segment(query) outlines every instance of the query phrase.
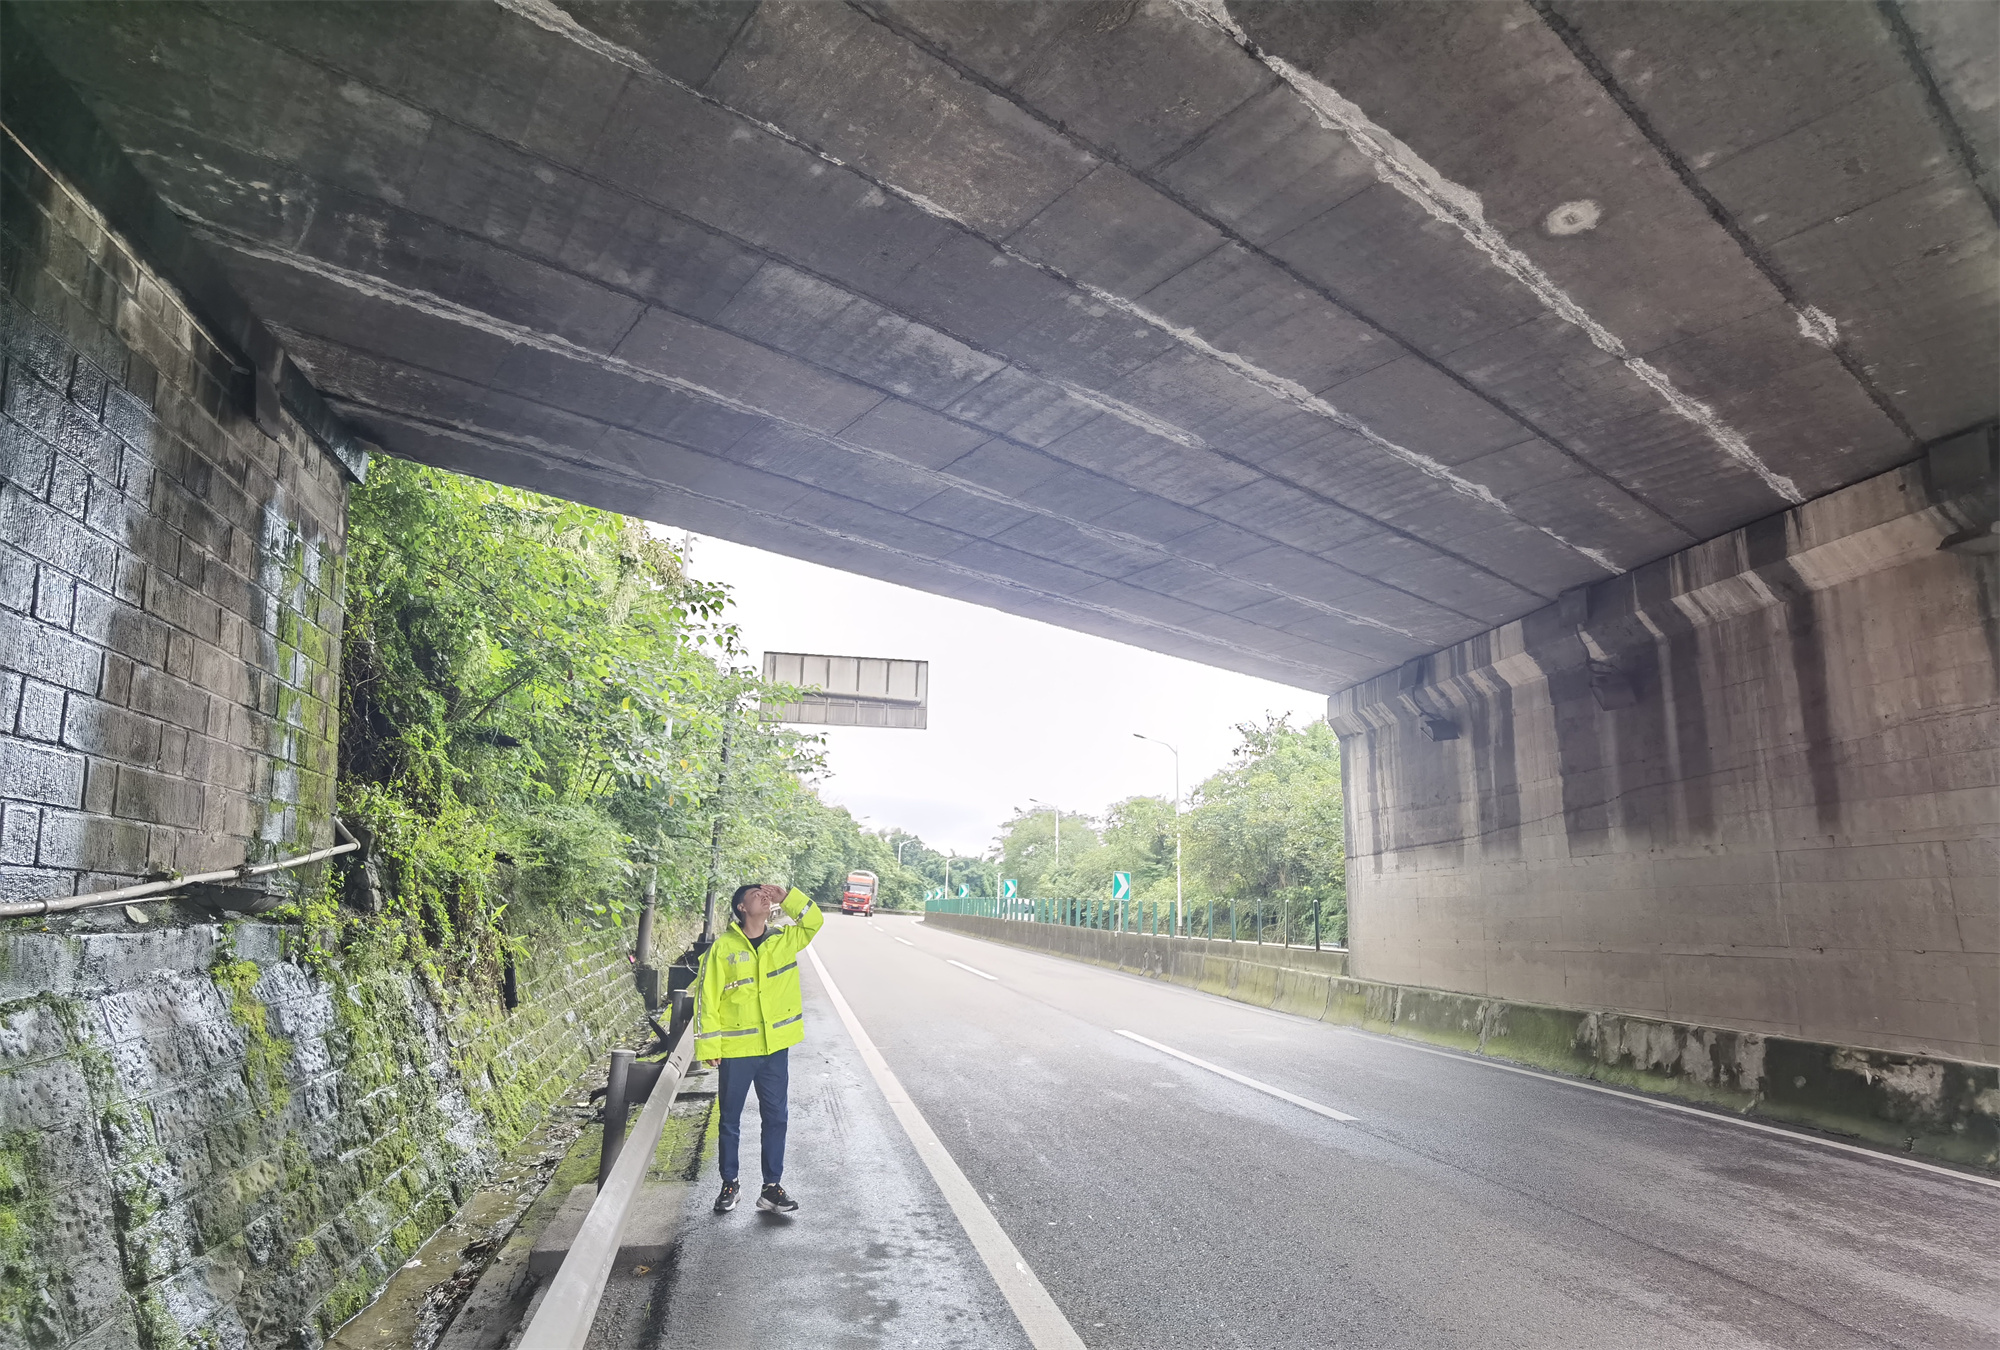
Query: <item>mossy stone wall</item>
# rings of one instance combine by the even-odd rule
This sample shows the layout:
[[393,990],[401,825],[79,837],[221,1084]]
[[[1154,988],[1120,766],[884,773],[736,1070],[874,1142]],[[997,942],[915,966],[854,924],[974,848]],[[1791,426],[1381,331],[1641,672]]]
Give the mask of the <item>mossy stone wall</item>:
[[505,1010],[497,990],[456,990],[440,1001],[403,969],[312,971],[283,957],[285,929],[249,923],[72,935],[20,933],[0,937],[0,1349],[313,1347],[363,1305],[561,1093],[609,1046],[642,1026],[627,955],[629,931],[550,928],[530,936],[531,959],[518,971],[519,1006]]

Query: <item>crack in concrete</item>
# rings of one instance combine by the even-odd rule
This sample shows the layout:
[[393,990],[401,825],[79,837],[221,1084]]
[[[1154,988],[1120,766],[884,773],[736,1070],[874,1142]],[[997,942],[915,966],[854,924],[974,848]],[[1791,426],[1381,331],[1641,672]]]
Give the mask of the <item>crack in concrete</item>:
[[1280,56],[1261,51],[1228,13],[1223,0],[1172,0],[1188,19],[1221,32],[1284,81],[1326,129],[1339,132],[1374,165],[1378,179],[1402,193],[1438,222],[1450,226],[1501,271],[1528,289],[1549,312],[1580,330],[1594,346],[1617,361],[1661,398],[1670,411],[1697,426],[1728,458],[1749,471],[1787,503],[1801,504],[1806,498],[1789,477],[1774,472],[1741,435],[1711,407],[1676,387],[1663,371],[1631,353],[1622,340],[1570,296],[1484,217],[1483,202],[1476,192],[1449,179],[1338,92]]
[[[1274,597],[1289,600],[1324,614],[1412,642],[1425,642],[1419,635],[1380,620],[1236,575],[1216,565],[1182,556],[1144,537],[1082,521],[1007,495],[978,482],[906,460],[889,452],[858,444],[689,380],[662,372],[500,319],[429,292],[422,292],[287,250],[246,240],[215,224],[190,216],[197,233],[216,246],[308,273],[368,297],[560,357],[580,361],[623,377],[672,389],[715,406],[772,422],[831,447],[936,481],[940,490],[955,489],[984,500],[1067,526],[1087,538],[1121,548],[1141,551],[1157,563],[1179,562]],[[708,454],[696,446],[683,446],[696,453]],[[1121,578],[1092,574],[1114,582]],[[1350,574],[1374,582],[1363,574]]]
[[[629,189],[597,179],[573,165],[563,165],[565,172],[575,174],[598,187],[664,213],[710,236],[727,241],[751,254],[761,257],[772,263],[801,273],[863,301],[899,318],[915,327],[938,334],[978,352],[1033,378],[1056,386],[1059,382],[1022,361],[992,353],[975,343],[971,343],[928,321],[911,316],[875,297],[851,290],[833,278],[821,276],[795,261],[774,252],[768,247],[742,237],[708,221],[688,215],[669,204],[648,198]],[[949,211],[925,197],[873,179],[861,170],[770,123],[740,111],[691,86],[644,63],[643,58],[616,44],[608,44],[616,49],[611,58],[621,65],[639,72],[642,67],[645,77],[669,86],[738,120],[748,123],[828,164],[841,168],[845,172],[876,189],[895,196],[934,217],[943,220],[990,247],[1000,247]],[[1367,521],[1390,538],[1407,540],[1453,560],[1469,571],[1530,595],[1541,595],[1538,591],[1452,550],[1442,544],[1389,523],[1360,509],[1345,503],[1284,474],[1212,445],[1207,445],[1205,450],[1223,461],[1251,469],[1266,478],[1316,501],[1320,501]],[[1486,622],[1475,616],[1466,614],[1433,598],[1419,595],[1391,581],[1361,573],[1294,545],[1275,541],[1284,547],[1296,549],[1341,571],[1392,593],[1401,595],[1473,622]],[[817,363],[761,341],[732,333],[731,335],[794,361],[827,371],[837,377],[886,394],[893,391],[883,391],[864,380],[857,380],[852,375]],[[425,109],[430,115],[442,117],[472,134],[494,142],[518,153],[532,155],[526,148],[473,124],[454,118],[449,114],[434,107]],[[550,8],[536,9],[533,15],[520,10],[520,16],[551,32],[567,36],[574,21],[564,14],[557,18]],[[258,40],[268,42],[297,59],[311,63],[336,74],[342,74],[341,70],[310,54],[295,50],[265,35],[260,35]],[[1130,406],[1104,395],[1092,393],[1090,406],[1117,417],[1117,408],[1136,413]],[[1019,255],[1014,259],[1051,276],[1072,288],[1083,290],[1076,283],[1056,269]],[[1064,467],[1103,477],[1097,470],[1049,455]],[[1638,495],[1607,477],[1606,480],[1672,523],[1669,517],[1643,501]],[[1149,434],[1160,435],[1156,424],[1122,418]],[[988,435],[997,435],[988,429],[945,414],[940,414],[955,422]],[[1362,618],[1361,622],[1366,626],[1383,627],[1400,635],[1402,631],[1382,624],[1379,620]],[[648,304],[659,304],[643,296],[626,292],[615,286],[609,286],[613,290]],[[1601,477],[1606,477],[1569,451],[1562,450],[1565,455]],[[467,237],[489,246],[504,247],[480,235],[468,233]],[[436,221],[454,233],[467,234],[465,230],[446,221]],[[175,206],[176,210],[199,222],[202,217],[182,206]],[[516,0],[495,0],[497,4],[513,13]],[[1200,438],[1193,433],[1180,428],[1182,436],[1199,444]],[[1519,421],[1531,434],[1543,435],[1516,415],[1514,420]],[[1074,398],[1079,397],[1079,386],[1071,386],[1064,391]],[[583,277],[594,285],[609,285],[598,277]],[[1048,451],[1040,447],[1023,446],[1034,453],[1048,455]],[[997,437],[1012,445],[1023,445],[1002,434]],[[541,4],[546,0],[518,0],[524,4]],[[670,306],[658,305],[666,312],[681,314]],[[1209,517],[1226,525],[1235,523],[1219,517]],[[521,254],[539,263],[547,262],[530,254]],[[632,61],[640,61],[641,67],[632,67]],[[226,16],[216,16],[226,22]],[[504,249],[509,252],[519,252],[512,249]],[[681,315],[685,319],[693,316]]]
[[[1476,502],[1540,533],[1614,576],[1624,571],[1599,550],[1575,542],[1518,514],[1490,489],[1459,474],[1437,460],[1396,443],[1286,377],[1267,371],[1240,354],[1225,350],[1131,300],[1073,278],[1060,269],[985,235],[957,214],[926,197],[868,173],[776,126],[657,70],[639,56],[590,32],[550,0],[493,0],[498,5],[618,63],[662,81],[857,176],[927,214],[968,232],[1010,260],[1033,268],[1154,329],[1186,349],[1218,363],[1271,396],[1361,437],[1372,447]],[[1053,381],[1110,415],[1192,449],[1215,449],[1196,433],[1136,409],[1108,395]]]
[[1792,281],[1706,185],[1695,170],[1658,129],[1649,115],[1590,47],[1574,24],[1558,11],[1553,0],[1525,0],[1654,150],[1684,188],[1738,247],[1748,261],[1794,311],[1800,337],[1828,349],[1886,419],[1913,445],[1919,438],[1856,353],[1843,346],[1835,320],[1816,306],[1805,303]]

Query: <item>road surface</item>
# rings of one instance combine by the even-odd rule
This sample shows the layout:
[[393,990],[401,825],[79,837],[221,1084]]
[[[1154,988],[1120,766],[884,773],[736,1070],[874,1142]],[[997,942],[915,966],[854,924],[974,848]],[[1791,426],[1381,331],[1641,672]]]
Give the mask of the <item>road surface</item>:
[[[813,950],[897,1081],[1082,1343],[1092,1347],[1754,1347],[1991,1347],[2000,1339],[2000,1189],[1707,1118],[929,927],[906,917],[830,917]],[[1020,1346],[1032,1344],[830,1001],[825,980],[805,962],[809,1039],[794,1055],[788,1186],[805,1207],[794,1220],[708,1215],[714,1180],[705,1173],[645,1340],[662,1350],[685,1347]],[[756,1158],[754,1103],[745,1116],[744,1160]]]

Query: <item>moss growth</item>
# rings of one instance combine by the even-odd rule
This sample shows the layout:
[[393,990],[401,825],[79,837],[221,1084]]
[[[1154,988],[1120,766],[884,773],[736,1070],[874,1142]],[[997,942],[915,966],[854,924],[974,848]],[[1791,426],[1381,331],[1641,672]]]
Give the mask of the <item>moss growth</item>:
[[48,1218],[47,1194],[37,1184],[36,1141],[32,1133],[20,1132],[0,1138],[0,1328],[12,1333],[6,1339],[19,1339],[26,1323],[32,1318],[40,1301],[39,1294],[47,1278],[36,1253],[36,1237]]
[[148,1286],[140,1291],[135,1301],[135,1320],[140,1345],[146,1350],[190,1350],[189,1338],[169,1310],[159,1290]]
[[290,1095],[285,1069],[291,1054],[291,1043],[272,1034],[268,1027],[268,1010],[253,992],[262,972],[253,961],[223,959],[209,972],[216,986],[227,995],[230,1018],[245,1034],[244,1075],[260,1117],[268,1120],[281,1114],[289,1103]]

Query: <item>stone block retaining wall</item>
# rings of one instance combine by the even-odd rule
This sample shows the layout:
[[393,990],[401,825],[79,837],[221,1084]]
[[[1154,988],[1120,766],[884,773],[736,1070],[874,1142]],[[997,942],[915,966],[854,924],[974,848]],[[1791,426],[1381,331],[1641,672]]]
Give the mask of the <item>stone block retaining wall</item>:
[[641,1029],[624,929],[536,933],[515,1010],[475,990],[440,1003],[403,970],[316,973],[282,957],[282,928],[248,923],[86,934],[17,933],[0,937],[0,1348],[311,1347],[366,1303],[492,1165],[610,1044]]
[[7,135],[0,135],[0,900],[29,900],[124,884],[154,871],[202,872],[331,843],[347,468],[284,411],[254,418],[242,405],[245,376],[171,288],[73,191]]

